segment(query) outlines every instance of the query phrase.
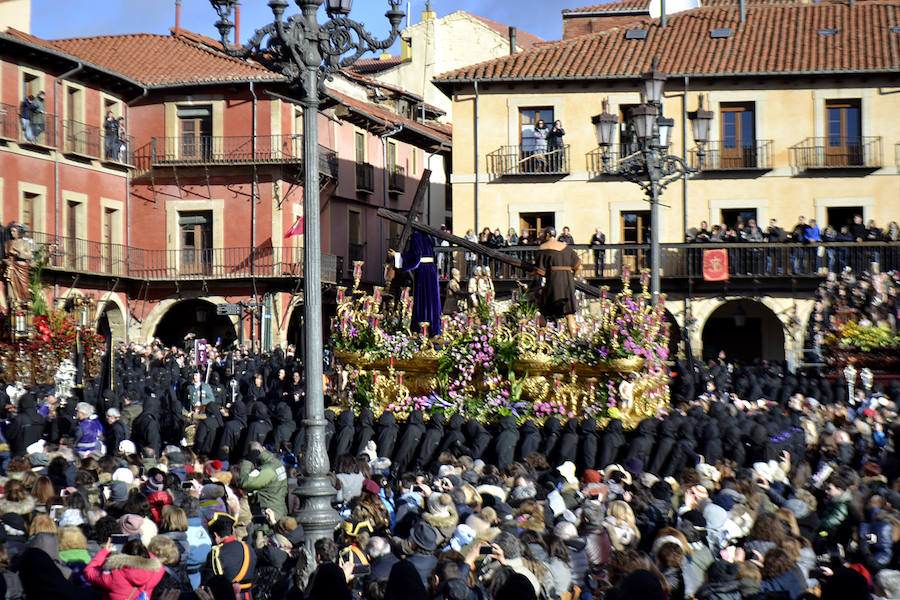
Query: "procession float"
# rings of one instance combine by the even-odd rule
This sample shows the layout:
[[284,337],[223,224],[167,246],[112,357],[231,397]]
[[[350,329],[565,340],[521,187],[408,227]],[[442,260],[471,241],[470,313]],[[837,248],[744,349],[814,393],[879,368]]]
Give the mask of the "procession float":
[[577,316],[577,335],[572,336],[566,327],[545,322],[526,295],[514,292],[510,300],[499,301],[489,293],[471,309],[442,317],[442,333],[431,337],[427,323],[412,323],[412,299],[407,288],[392,297],[377,285],[370,294],[359,287],[362,262],[354,262],[354,283],[351,289],[337,288],[337,312],[331,323],[331,338],[342,379],[338,400],[356,413],[370,407],[377,417],[389,410],[402,422],[416,409],[428,415],[439,411],[491,423],[505,416],[542,422],[552,415],[562,419],[596,419],[601,426],[615,417],[630,429],[644,418],[657,416],[669,401],[667,368],[669,327],[663,316],[663,304],[652,305],[648,291],[649,273],[641,273],[642,292],[634,293],[629,286],[630,274],[624,274],[621,292],[613,294],[605,287],[600,298],[584,303]]

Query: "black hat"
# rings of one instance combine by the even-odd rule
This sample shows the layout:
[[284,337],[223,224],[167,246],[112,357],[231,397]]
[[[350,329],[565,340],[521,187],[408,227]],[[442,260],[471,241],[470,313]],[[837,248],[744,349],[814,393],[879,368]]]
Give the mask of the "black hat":
[[710,582],[720,582],[731,581],[737,579],[738,573],[738,569],[735,564],[722,559],[718,559],[711,564],[707,571],[707,577]]
[[650,491],[653,497],[658,500],[669,501],[673,495],[673,491],[671,485],[665,481],[658,481],[653,484]]
[[696,528],[701,528],[701,529],[706,527],[706,520],[701,512],[694,510],[689,510],[681,516],[683,522],[687,522],[692,524]]
[[430,524],[425,521],[419,521],[413,528],[411,534],[411,538],[422,551],[430,553],[435,551],[437,547],[438,537],[437,531]]

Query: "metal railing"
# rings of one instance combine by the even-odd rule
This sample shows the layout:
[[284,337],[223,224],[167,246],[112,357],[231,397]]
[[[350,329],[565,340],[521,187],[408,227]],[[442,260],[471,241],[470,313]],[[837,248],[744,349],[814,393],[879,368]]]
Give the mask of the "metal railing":
[[4,103],[0,103],[0,137],[11,140],[17,139],[19,126],[18,123],[19,118],[17,108],[13,105]]
[[[148,280],[227,279],[254,277],[301,277],[303,273],[303,248],[290,246],[250,248],[246,247],[170,250],[153,250],[54,235],[37,232],[31,235],[36,247],[46,247],[48,260],[45,268],[86,274],[120,276]],[[340,278],[341,258],[333,255],[322,254],[322,281],[335,283]]]
[[52,114],[43,112],[33,114],[28,118],[23,118],[22,113],[17,111],[17,120],[18,131],[15,139],[21,144],[30,144],[48,147],[55,147],[57,143],[56,140],[56,116]]
[[705,145],[702,165],[699,156],[699,149],[695,147],[689,151],[689,162],[691,167],[702,171],[725,170],[763,170],[772,168],[772,140],[755,140],[748,143],[743,143],[738,147],[724,147],[722,141],[710,141]]
[[389,168],[388,177],[388,188],[390,192],[399,192],[401,193],[405,191],[406,176],[404,167],[399,165],[393,165]]
[[600,175],[617,175],[619,172],[619,165],[621,161],[634,155],[639,153],[639,151],[630,152],[621,145],[616,147],[616,150],[608,150],[605,162],[603,148],[599,147],[592,150],[586,154],[587,168],[589,173],[595,176]]
[[[729,278],[736,279],[778,278],[820,278],[831,272],[839,272],[846,266],[857,272],[871,270],[874,263],[883,272],[900,268],[900,242],[865,242],[859,243],[782,244],[764,243],[697,244],[693,243],[661,244],[661,275],[666,278],[703,278],[703,254],[704,250],[723,249],[727,252]],[[627,266],[633,274],[650,266],[650,244],[607,244],[600,249],[586,245],[571,245],[581,260],[584,276],[588,278],[619,278]],[[435,251],[439,273],[444,278],[448,277],[452,268],[459,268],[464,278],[470,275],[476,266],[490,267],[492,277],[500,279],[528,279],[532,277],[520,269],[457,247],[436,246]],[[537,246],[504,247],[500,251],[533,263],[537,252]]]
[[565,145],[559,148],[548,148],[541,152],[537,152],[532,149],[526,149],[520,146],[504,146],[487,154],[487,172],[496,176],[525,175],[564,175],[569,173],[570,159],[569,161],[570,145]]
[[793,167],[800,170],[815,169],[869,168],[879,168],[883,166],[881,143],[881,136],[847,137],[825,136],[827,137],[809,137],[790,148]]
[[372,193],[374,192],[374,169],[373,165],[366,163],[355,163],[355,187],[357,191]]
[[70,153],[93,158],[101,158],[101,140],[104,140],[103,130],[100,127],[92,126],[73,120],[63,120],[63,127],[62,150],[65,153]]

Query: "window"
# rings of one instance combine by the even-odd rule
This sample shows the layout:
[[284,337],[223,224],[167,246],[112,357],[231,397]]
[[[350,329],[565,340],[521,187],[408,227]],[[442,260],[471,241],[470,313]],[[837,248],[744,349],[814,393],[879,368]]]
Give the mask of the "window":
[[[757,166],[757,155],[755,133],[755,102],[747,103],[720,103],[721,125],[721,150],[719,167],[724,169],[735,168],[753,168]],[[716,157],[711,157],[714,161]]]
[[356,190],[370,193],[374,191],[373,171],[373,167],[366,162],[366,137],[364,132],[357,131],[355,134],[355,176]]
[[826,100],[826,125],[825,156],[826,166],[858,166],[863,164],[861,132],[861,103],[859,99],[850,99],[846,100]]
[[21,218],[21,224],[28,230],[29,234],[35,231],[36,221],[35,215],[38,203],[40,199],[40,193],[24,192],[22,198],[20,210]]
[[113,244],[117,241],[116,228],[116,224],[119,219],[118,210],[107,207],[103,210],[102,233],[102,245],[101,250],[103,269],[108,273],[113,273]]
[[387,159],[388,163],[385,167],[388,177],[388,190],[391,192],[403,192],[405,188],[405,170],[402,166],[398,165],[397,146],[395,142],[389,141],[387,149]]
[[619,158],[625,157],[639,150],[640,145],[630,119],[631,111],[638,105],[632,104],[620,105],[619,126],[619,137],[620,141],[619,150]]
[[39,89],[40,83],[38,76],[27,73],[23,73],[23,79],[22,81],[23,87],[22,91],[23,95],[23,99],[33,95],[36,96],[41,90]]
[[351,208],[348,212],[348,256],[350,261],[363,260],[363,252],[364,248],[363,237],[363,225],[361,212]]
[[303,135],[303,115],[304,115],[302,107],[295,106],[293,113],[293,130],[295,135]]
[[752,218],[758,225],[757,214],[757,210],[754,208],[740,208],[736,209],[721,209],[721,216],[722,221],[729,229],[735,227],[738,223],[742,223],[746,226]]
[[67,266],[75,269],[77,253],[78,219],[79,208],[82,203],[73,201],[66,201],[66,215],[65,230],[66,244],[65,253]]
[[[621,213],[621,238],[623,244],[644,244],[649,242],[650,236],[650,211],[629,211]],[[647,266],[646,261],[646,252],[641,249],[623,249],[624,266],[629,266],[632,270],[641,269]]]
[[531,107],[519,109],[519,144],[523,153],[529,153],[534,152],[535,147],[534,130],[539,121],[543,121],[547,127],[554,122],[554,112],[553,107]]
[[204,273],[208,272],[212,262],[212,211],[186,211],[179,213],[181,267],[182,273]]
[[555,213],[551,212],[537,212],[533,213],[519,213],[519,228],[520,232],[527,231],[529,240],[533,242],[537,239],[538,233],[545,227],[555,227]]
[[840,231],[841,227],[851,225],[855,216],[863,217],[863,206],[855,206],[851,207],[826,207],[827,225],[831,225],[835,230]]
[[212,151],[212,141],[211,137],[212,127],[212,108],[208,106],[178,106],[177,111],[180,140],[180,159],[210,160]]
[[99,141],[98,137],[90,132],[84,122],[83,109],[83,89],[66,85],[65,92],[64,147],[64,151],[85,155],[94,156],[98,147]]

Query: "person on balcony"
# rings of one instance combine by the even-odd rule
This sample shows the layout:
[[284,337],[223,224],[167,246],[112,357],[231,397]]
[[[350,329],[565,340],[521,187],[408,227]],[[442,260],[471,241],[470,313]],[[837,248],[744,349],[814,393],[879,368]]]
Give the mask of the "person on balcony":
[[[805,244],[809,242],[806,239],[806,232],[808,228],[804,216],[798,216],[798,222],[792,230],[790,241],[795,244]],[[791,249],[791,264],[793,272],[796,274],[805,272],[805,249],[800,247],[795,247]]]
[[40,91],[34,101],[34,106],[31,119],[32,136],[33,137],[31,141],[35,141],[42,135],[46,128],[45,111],[45,91]]
[[597,227],[590,241],[590,245],[593,250],[595,277],[600,277],[604,270],[604,258],[606,237],[601,228]]
[[119,135],[119,123],[112,111],[107,111],[106,117],[104,123],[104,136],[105,158],[108,160],[116,160],[118,157]]
[[564,146],[563,139],[565,131],[560,120],[555,120],[547,135],[547,144],[553,171],[563,171],[563,161],[564,157],[563,152]]
[[19,113],[23,135],[28,142],[34,142],[34,136],[32,126],[32,119],[34,111],[37,107],[34,96],[29,94],[20,104]]
[[565,226],[562,231],[557,240],[566,244],[574,244],[574,239],[570,232],[569,226]]
[[532,155],[535,157],[530,170],[532,172],[538,172],[547,170],[548,165],[547,156],[547,152],[548,144],[547,139],[549,134],[549,130],[543,120],[539,120],[533,129],[533,150]]

